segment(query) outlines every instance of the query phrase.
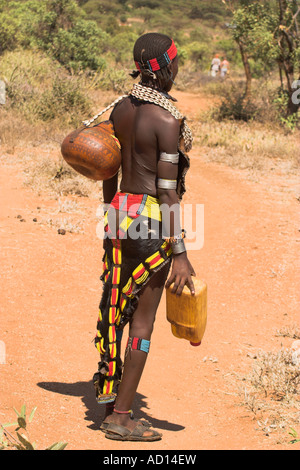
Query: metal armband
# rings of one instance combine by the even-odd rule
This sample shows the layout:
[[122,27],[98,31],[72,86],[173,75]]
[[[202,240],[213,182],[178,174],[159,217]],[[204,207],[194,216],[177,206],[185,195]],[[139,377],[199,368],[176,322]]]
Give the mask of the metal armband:
[[168,189],[172,190],[176,190],[177,188],[177,180],[173,180],[167,179],[158,178],[157,183],[157,188],[161,189],[165,189],[168,190]]
[[161,155],[160,156],[159,161],[164,162],[175,164],[178,164],[179,160],[179,153],[174,154],[170,154],[163,152],[159,154]]

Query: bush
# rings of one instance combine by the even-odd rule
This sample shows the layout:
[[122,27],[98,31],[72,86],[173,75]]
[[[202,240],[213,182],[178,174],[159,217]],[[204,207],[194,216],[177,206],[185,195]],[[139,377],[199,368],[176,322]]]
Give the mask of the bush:
[[257,79],[262,78],[268,74],[270,73],[271,69],[269,65],[264,61],[260,59],[259,58],[254,60],[250,58],[249,61],[252,77]]
[[16,24],[13,19],[8,15],[4,13],[0,13],[0,56],[6,50],[12,50],[17,46],[16,29]]
[[112,90],[118,93],[126,93],[132,85],[132,80],[129,76],[125,71],[121,69],[111,68],[109,67],[108,69],[99,73],[93,80],[94,84],[94,88],[98,89],[107,90]]
[[133,56],[133,48],[135,43],[138,38],[137,34],[131,31],[123,31],[119,33],[110,38],[107,44],[107,47],[115,59],[116,62],[123,64],[127,62],[131,62],[134,67]]
[[300,109],[298,112],[288,116],[287,113],[287,104],[289,99],[289,95],[287,91],[280,88],[275,91],[273,98],[273,104],[274,104],[278,119],[282,125],[284,125],[288,130],[293,131],[299,125],[300,121]]
[[206,43],[193,42],[186,46],[190,60],[198,65],[201,63],[205,62],[206,64],[210,63],[212,52]]
[[216,22],[220,22],[224,15],[224,7],[220,4],[221,5],[216,4],[212,4],[212,2],[201,2],[202,4],[201,6],[195,5],[192,7],[189,13],[189,18],[193,19],[212,20]]
[[0,78],[8,83],[18,79],[24,83],[27,83],[34,87],[38,88],[46,86],[52,81],[52,78],[61,68],[56,62],[44,53],[35,49],[30,50],[18,49],[13,51],[6,51],[6,53],[1,56],[0,65]]
[[190,40],[193,41],[203,42],[207,41],[207,36],[206,32],[202,28],[198,27],[196,28],[190,32]]
[[160,8],[161,6],[161,1],[159,0],[133,0],[133,2],[132,3],[134,8],[137,8],[146,7],[150,9]]
[[245,121],[246,122],[253,119],[257,116],[258,112],[258,108],[256,104],[250,99],[245,99],[244,92],[239,91],[241,90],[233,87],[231,90],[227,90],[224,92],[224,96],[220,106],[217,109],[214,114],[214,117],[218,120],[230,119],[237,120]]
[[53,42],[47,46],[54,57],[70,71],[71,70],[77,72],[81,69],[88,69],[95,70],[104,69],[106,66],[106,62],[101,56],[101,51],[103,48],[103,44],[107,38],[105,33],[97,27],[96,23],[91,21],[81,20],[80,19],[70,31],[63,29],[59,29],[53,40]]
[[101,54],[108,39],[106,34],[95,22],[84,18],[84,14],[77,4],[75,0],[46,0],[42,2],[35,0],[29,0],[22,2],[10,2],[5,8],[5,12],[0,13],[0,54],[6,50],[10,50],[19,47],[30,48],[34,47],[44,50],[69,70],[77,71],[81,69],[90,69],[95,70],[104,68],[106,63]]
[[[228,61],[234,63],[236,63],[234,64],[241,62],[240,53],[236,42],[230,38],[228,39],[224,38],[222,39],[217,41],[217,42],[214,47],[215,47],[216,52],[217,50],[221,55],[225,55]],[[242,67],[242,62],[241,65]]]
[[86,93],[86,83],[84,75],[76,76],[71,76],[59,65],[44,54],[37,51],[15,51],[11,52],[7,52],[0,63],[0,78],[4,80],[6,85],[6,94],[7,98],[5,106],[6,110],[12,109],[15,114],[21,114],[29,123],[37,120],[46,121],[51,121],[55,119],[62,119],[66,125],[71,124],[76,124],[81,116],[85,118],[84,114],[90,114],[90,101]]
[[57,76],[54,81],[51,89],[44,91],[41,96],[36,111],[37,116],[44,121],[48,121],[53,120],[58,117],[63,117],[65,124],[72,124],[76,125],[79,121],[81,116],[90,113],[90,102],[86,95],[83,93],[80,81],[76,78],[67,78],[63,76]]
[[182,65],[184,64],[187,59],[188,61],[188,52],[185,47],[177,46],[177,50],[178,56],[179,64]]

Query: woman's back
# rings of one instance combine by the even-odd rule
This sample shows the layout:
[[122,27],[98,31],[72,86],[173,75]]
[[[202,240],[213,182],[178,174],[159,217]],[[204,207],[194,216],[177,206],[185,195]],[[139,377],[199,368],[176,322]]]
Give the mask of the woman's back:
[[173,133],[175,128],[179,129],[179,123],[169,112],[154,104],[142,102],[133,97],[127,97],[114,109],[111,118],[114,124],[115,133],[121,144],[122,152],[122,179],[120,187],[121,191],[139,194],[148,194],[155,197],[157,196],[156,180],[157,176],[157,166],[160,152],[165,151],[165,146],[168,139],[168,134]]

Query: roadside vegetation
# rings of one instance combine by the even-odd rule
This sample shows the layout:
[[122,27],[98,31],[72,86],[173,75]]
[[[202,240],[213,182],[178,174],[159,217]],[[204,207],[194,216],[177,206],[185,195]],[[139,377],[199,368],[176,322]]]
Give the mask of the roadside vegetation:
[[246,407],[251,413],[258,427],[265,435],[274,437],[279,442],[287,442],[287,436],[289,436],[288,444],[297,444],[299,441],[296,429],[299,424],[299,412],[300,408],[299,403],[300,381],[300,336],[299,327],[292,325],[276,332],[276,336],[284,338],[291,338],[295,340],[289,346],[276,351],[265,351],[261,350],[252,355],[253,362],[251,371],[247,375],[242,378],[243,386],[239,386],[239,391],[242,405]]

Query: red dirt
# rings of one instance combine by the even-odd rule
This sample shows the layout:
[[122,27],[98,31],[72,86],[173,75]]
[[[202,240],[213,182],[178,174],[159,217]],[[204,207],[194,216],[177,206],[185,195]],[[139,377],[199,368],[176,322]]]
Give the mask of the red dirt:
[[[288,180],[271,192],[267,185],[248,181],[242,172],[203,161],[200,147],[191,152],[192,168],[187,177],[188,192],[183,202],[204,204],[205,218],[205,240],[203,249],[189,253],[198,276],[208,283],[208,324],[202,345],[196,348],[172,335],[165,311],[165,296],[160,305],[152,339],[151,350],[134,406],[136,417],[146,417],[163,435],[163,439],[155,443],[122,443],[107,440],[99,429],[104,410],[96,404],[91,379],[97,368],[98,356],[93,344],[101,289],[99,278],[101,270],[102,244],[96,235],[96,217],[97,201],[84,198],[79,201],[84,210],[84,234],[58,235],[57,230],[38,223],[43,215],[57,211],[57,202],[45,196],[38,196],[23,185],[21,164],[4,160],[0,174],[1,190],[0,228],[1,246],[1,324],[0,339],[6,344],[6,363],[0,366],[0,419],[1,423],[15,421],[13,407],[20,408],[25,402],[28,409],[38,406],[31,428],[31,436],[40,449],[56,441],[68,441],[68,449],[138,450],[193,450],[290,449],[288,429],[281,444],[277,443],[276,434],[263,433],[252,413],[242,406],[238,390],[245,385],[237,379],[251,370],[253,360],[250,356],[260,349],[274,351],[290,346],[292,340],[276,336],[276,329],[296,324],[298,306],[297,299],[299,235],[296,219],[299,204],[294,194],[284,190]],[[186,97],[180,93],[180,108],[187,112],[201,109],[201,99]]]

